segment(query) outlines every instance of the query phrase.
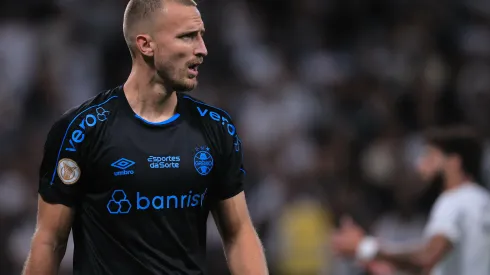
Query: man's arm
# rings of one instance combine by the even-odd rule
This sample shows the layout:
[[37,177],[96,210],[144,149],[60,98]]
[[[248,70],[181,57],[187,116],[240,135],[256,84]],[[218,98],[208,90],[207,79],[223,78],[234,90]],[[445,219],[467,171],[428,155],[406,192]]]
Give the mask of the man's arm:
[[212,212],[219,231],[222,237],[223,244],[228,264],[232,274],[241,275],[267,275],[268,271],[263,248],[256,232],[252,224],[247,207],[244,191],[231,198],[219,202],[217,206]]
[[73,222],[75,209],[84,193],[82,187],[84,180],[84,157],[88,151],[90,143],[87,139],[84,143],[73,143],[71,138],[66,138],[76,134],[73,127],[84,122],[85,116],[78,116],[78,107],[67,112],[58,120],[54,123],[49,132],[44,147],[44,152],[39,171],[38,208],[36,229],[31,244],[30,252],[23,271],[23,275],[47,275],[58,274],[59,265],[66,251],[66,246]]
[[370,262],[374,260],[378,260],[390,263],[399,269],[419,272],[424,271],[430,271],[444,256],[448,252],[452,249],[452,243],[444,234],[437,234],[432,236],[427,244],[421,248],[415,249],[406,249],[395,252],[389,251],[381,248],[378,242],[372,237],[367,237],[361,227],[354,223],[349,217],[343,221],[341,228],[334,238],[334,246],[337,253],[344,256],[354,257],[361,262]]
[[462,233],[459,225],[463,213],[459,209],[459,202],[455,196],[445,196],[440,198],[434,207],[425,230],[425,234],[429,240],[423,248],[409,253],[387,253],[382,251],[378,253],[377,257],[386,259],[400,267],[416,267],[425,271],[429,271],[452,249],[454,244],[458,242]]
[[426,272],[431,270],[452,248],[451,242],[444,235],[436,235],[430,239],[429,243],[422,248],[418,250],[402,252],[389,252],[381,250],[376,254],[376,259],[386,261],[394,265],[399,269],[409,270],[419,272],[424,271]]
[[24,267],[23,275],[53,275],[58,274],[60,263],[65,254],[67,242],[70,233],[74,211],[69,207],[59,204],[50,204],[46,202],[39,195],[38,202],[38,212],[36,229],[32,240],[30,252]]

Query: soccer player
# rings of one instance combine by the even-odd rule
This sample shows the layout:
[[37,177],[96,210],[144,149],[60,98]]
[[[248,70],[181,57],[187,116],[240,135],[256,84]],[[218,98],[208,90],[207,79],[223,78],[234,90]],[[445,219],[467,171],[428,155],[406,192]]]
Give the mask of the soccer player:
[[444,190],[435,203],[431,211],[425,231],[425,246],[415,249],[402,249],[398,251],[389,251],[382,247],[377,240],[364,234],[363,230],[350,219],[346,219],[334,238],[334,249],[341,255],[354,257],[362,263],[382,262],[390,264],[397,268],[414,271],[418,274],[449,275],[490,275],[490,196],[488,191],[476,183],[480,175],[482,148],[477,136],[468,129],[460,128],[452,128],[433,131],[428,135],[426,153],[419,163],[419,170],[424,180],[435,180],[442,177],[444,184]]
[[195,2],[191,0],[130,0],[125,11],[123,29],[133,62],[132,71],[124,85],[101,93],[63,115],[52,127],[46,140],[40,174],[37,226],[24,270],[25,275],[57,274],[70,231],[73,230],[74,246],[74,274],[121,274],[206,274],[206,221],[211,211],[222,236],[224,250],[232,274],[268,274],[262,246],[250,219],[243,190],[244,169],[242,163],[241,142],[230,116],[224,111],[206,104],[182,93],[197,87],[198,67],[208,53],[203,40],[204,26]]

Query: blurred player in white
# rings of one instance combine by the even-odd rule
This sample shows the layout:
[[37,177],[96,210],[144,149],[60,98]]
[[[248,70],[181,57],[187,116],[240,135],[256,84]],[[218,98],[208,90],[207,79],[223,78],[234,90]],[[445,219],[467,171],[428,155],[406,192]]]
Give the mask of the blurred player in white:
[[344,219],[339,230],[334,237],[334,248],[339,255],[354,258],[368,267],[373,263],[385,263],[393,266],[400,270],[412,271],[418,274],[445,275],[490,275],[490,193],[484,188],[477,184],[480,174],[482,150],[481,144],[477,136],[466,127],[443,129],[430,132],[427,136],[427,144],[425,153],[419,161],[418,169],[423,179],[427,181],[442,179],[444,184],[444,191],[437,199],[431,211],[425,230],[424,246],[416,249],[388,250],[380,245],[382,241],[365,235],[364,231],[349,218]]

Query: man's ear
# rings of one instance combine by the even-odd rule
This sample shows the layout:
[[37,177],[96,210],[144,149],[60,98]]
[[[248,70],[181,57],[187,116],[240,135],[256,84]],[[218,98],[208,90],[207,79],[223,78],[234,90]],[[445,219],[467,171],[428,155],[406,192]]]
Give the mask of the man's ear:
[[136,45],[138,49],[144,56],[151,57],[154,55],[154,51],[152,47],[152,40],[150,36],[146,34],[141,34],[136,36]]

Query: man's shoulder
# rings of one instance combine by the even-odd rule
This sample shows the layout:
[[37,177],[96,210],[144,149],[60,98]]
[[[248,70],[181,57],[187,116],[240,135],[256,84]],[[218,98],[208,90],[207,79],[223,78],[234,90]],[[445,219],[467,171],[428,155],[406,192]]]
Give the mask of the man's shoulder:
[[471,184],[454,190],[447,191],[440,196],[436,202],[434,208],[459,209],[465,209],[478,208],[482,204],[490,202],[490,195],[488,191],[483,187]]
[[217,121],[222,122],[224,121],[219,118],[223,118],[227,121],[231,121],[231,117],[228,112],[221,108],[207,103],[201,100],[185,94],[180,96],[186,103],[187,107],[192,112],[196,114],[200,117]]
[[471,183],[473,184],[467,184],[457,189],[453,190],[450,191],[446,196],[446,200],[458,201],[467,202],[484,199],[488,198],[489,193],[487,189],[475,183]]
[[210,128],[213,129],[212,131],[220,134],[218,135],[226,137],[225,140],[234,140],[237,135],[237,130],[231,117],[228,112],[218,107],[213,106],[193,97],[186,95],[181,95],[182,100],[185,101],[186,107],[189,111],[193,117],[197,118]]
[[57,119],[53,125],[53,127],[67,128],[71,126],[75,121],[82,120],[89,120],[86,122],[90,125],[96,123],[95,119],[98,121],[105,121],[110,113],[114,105],[115,100],[114,99],[118,97],[117,92],[118,88],[111,89],[103,91],[92,97],[80,104],[71,108],[66,111]]

